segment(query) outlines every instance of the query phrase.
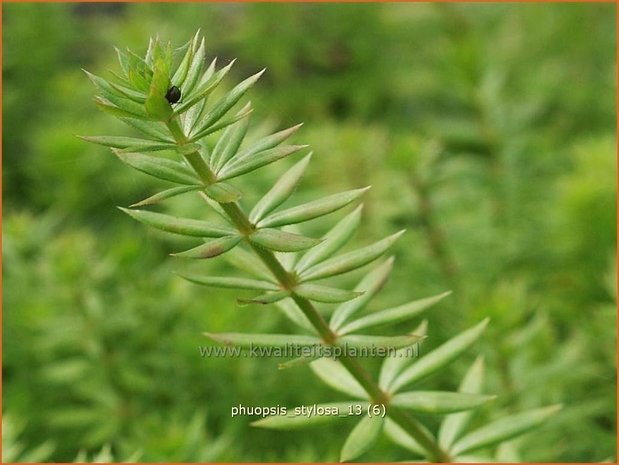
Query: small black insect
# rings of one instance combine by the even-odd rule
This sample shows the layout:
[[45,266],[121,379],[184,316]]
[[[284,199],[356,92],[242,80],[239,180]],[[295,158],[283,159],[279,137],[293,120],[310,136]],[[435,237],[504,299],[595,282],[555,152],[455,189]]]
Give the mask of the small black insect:
[[174,104],[180,101],[181,97],[181,93],[180,89],[176,86],[171,86],[168,90],[165,96],[166,100],[171,104]]

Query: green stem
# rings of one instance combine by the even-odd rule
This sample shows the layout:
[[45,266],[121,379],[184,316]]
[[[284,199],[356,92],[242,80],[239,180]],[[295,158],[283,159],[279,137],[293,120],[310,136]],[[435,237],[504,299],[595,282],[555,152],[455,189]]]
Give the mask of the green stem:
[[[406,412],[400,409],[389,405],[389,394],[382,390],[355,358],[344,356],[339,358],[342,364],[359,383],[371,398],[373,403],[385,405],[389,417],[406,431],[426,450],[429,460],[436,462],[449,462],[450,458],[439,446],[433,437],[424,429]],[[332,345],[336,342],[337,336],[331,329],[326,321],[309,300],[294,293],[290,295],[326,344]],[[271,251],[255,246],[250,242],[250,246],[283,287],[287,289],[292,289],[296,282],[295,277],[287,271]],[[249,220],[237,203],[219,203],[241,234],[247,236],[256,229]],[[183,156],[204,182],[210,184],[216,181],[216,177],[197,150]],[[187,140],[176,118],[166,123],[172,134],[179,145],[187,145]]]

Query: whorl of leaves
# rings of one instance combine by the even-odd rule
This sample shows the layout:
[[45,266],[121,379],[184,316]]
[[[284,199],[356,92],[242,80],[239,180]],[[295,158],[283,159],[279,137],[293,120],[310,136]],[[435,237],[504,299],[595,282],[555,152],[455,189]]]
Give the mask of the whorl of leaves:
[[[368,188],[353,189],[291,207],[279,208],[294,194],[312,155],[306,154],[276,181],[247,214],[241,204],[243,193],[229,181],[287,157],[304,153],[306,146],[284,143],[300,128],[299,124],[252,141],[246,140],[252,107],[249,103],[237,110],[232,110],[263,73],[264,69],[242,81],[214,102],[211,95],[221,84],[235,62],[218,69],[215,61],[205,63],[205,43],[198,33],[184,46],[177,50],[152,38],[144,58],[130,51],[117,51],[121,71],[112,73],[108,79],[85,72],[96,87],[95,105],[139,131],[141,137],[91,136],[84,140],[110,147],[119,160],[136,170],[169,184],[165,189],[122,210],[144,224],[163,231],[201,239],[193,248],[173,254],[180,258],[207,259],[225,254],[249,276],[214,276],[180,273],[188,281],[204,286],[256,291],[256,296],[238,298],[240,304],[274,305],[306,334],[272,334],[206,333],[214,341],[233,345],[281,347],[290,344],[309,350],[308,355],[279,365],[281,369],[308,363],[314,373],[331,387],[351,396],[353,400],[323,405],[338,409],[340,415],[320,416],[273,416],[253,423],[264,428],[291,429],[344,419],[350,411],[361,407],[364,412],[343,445],[340,460],[350,461],[367,451],[381,432],[414,454],[433,460],[487,460],[489,448],[540,425],[557,407],[549,407],[506,417],[470,432],[465,431],[473,410],[495,398],[481,393],[483,365],[480,359],[471,367],[458,392],[400,390],[435,373],[467,351],[482,336],[487,320],[461,333],[417,361],[406,353],[425,336],[425,322],[414,331],[392,337],[357,334],[360,330],[409,321],[449,294],[445,293],[362,315],[372,298],[386,284],[394,259],[381,260],[403,231],[363,247],[342,252],[360,224],[361,205],[335,224],[322,238],[311,238],[290,230],[289,226],[314,220],[358,202]],[[341,361],[321,356],[327,348],[388,350],[375,389],[382,394],[378,400]],[[224,219],[221,223],[173,216],[133,207],[151,206],[171,197],[197,193]],[[404,428],[394,411],[446,415],[437,438],[411,417]],[[327,278],[348,273],[379,261],[351,291],[322,283]],[[337,304],[328,323],[316,323],[322,318],[315,308],[316,303]],[[365,411],[380,400],[385,405],[387,417],[369,416]],[[469,455],[481,450],[481,457]],[[208,136],[215,140],[205,143]]]

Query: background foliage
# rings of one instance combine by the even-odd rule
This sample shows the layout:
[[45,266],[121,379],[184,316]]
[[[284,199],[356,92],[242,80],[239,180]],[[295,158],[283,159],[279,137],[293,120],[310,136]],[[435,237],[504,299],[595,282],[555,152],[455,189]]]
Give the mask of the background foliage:
[[[311,144],[316,154],[302,185],[310,193],[328,193],[370,184],[361,235],[372,239],[406,226],[408,232],[395,247],[398,264],[382,298],[386,304],[454,289],[454,294],[430,312],[426,351],[487,315],[493,320],[477,349],[488,359],[486,392],[499,394],[496,408],[476,417],[477,423],[506,412],[561,402],[566,408],[536,434],[519,440],[524,461],[599,461],[614,455],[616,430],[616,262],[615,5],[605,4],[485,5],[416,4],[3,4],[3,285],[3,412],[6,421],[3,448],[16,460],[92,460],[189,461],[334,461],[341,443],[339,427],[277,434],[248,427],[250,418],[230,418],[231,405],[302,405],[333,395],[305,370],[277,371],[275,359],[201,359],[202,330],[280,332],[286,323],[268,309],[237,308],[231,292],[200,289],[173,277],[168,253],[179,248],[174,239],[141,227],[116,209],[152,193],[151,180],[124,168],[105,148],[84,143],[73,135],[119,133],[123,128],[96,111],[90,100],[92,89],[81,67],[103,74],[115,61],[112,45],[140,48],[153,32],[180,44],[199,27],[206,33],[209,56],[239,59],[231,73],[236,81],[266,66],[268,71],[251,93],[256,121],[266,121],[264,130],[306,122],[296,140]],[[407,454],[386,441],[367,454],[367,460],[403,460]],[[470,361],[431,381],[432,388],[455,389]],[[262,169],[262,177],[244,187],[257,196],[269,187],[282,168]],[[182,198],[169,209],[198,218],[202,206]]]

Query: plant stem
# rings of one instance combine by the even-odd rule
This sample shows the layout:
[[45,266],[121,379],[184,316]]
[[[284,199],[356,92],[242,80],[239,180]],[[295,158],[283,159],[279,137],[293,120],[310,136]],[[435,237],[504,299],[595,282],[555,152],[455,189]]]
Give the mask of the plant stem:
[[[349,356],[338,357],[342,364],[359,383],[371,398],[374,403],[384,405],[388,415],[426,450],[428,459],[434,462],[449,462],[450,458],[439,446],[435,439],[425,430],[421,428],[413,418],[406,412],[398,408],[389,405],[389,394],[383,391],[356,359]],[[292,292],[291,296],[326,344],[333,345],[337,337],[323,317],[309,300]],[[292,290],[296,282],[295,277],[287,271],[271,251],[256,246],[250,242],[250,246],[262,261],[271,271],[282,287]],[[241,234],[248,236],[255,228],[237,203],[219,203]],[[195,151],[183,156],[204,182],[210,184],[215,181],[216,177],[199,153]],[[176,141],[180,145],[185,145],[188,141],[175,117],[166,123]]]

